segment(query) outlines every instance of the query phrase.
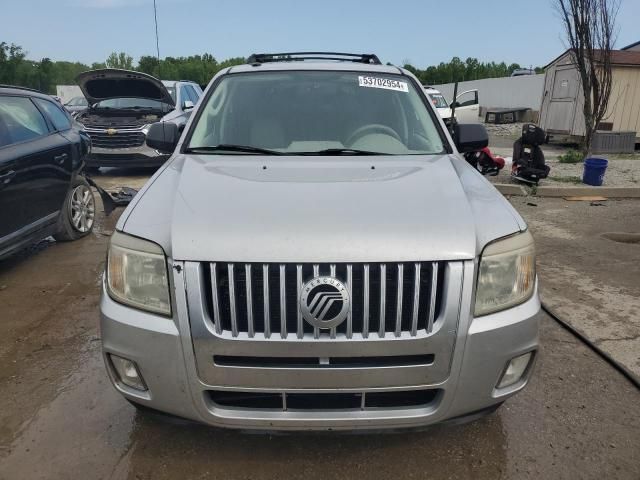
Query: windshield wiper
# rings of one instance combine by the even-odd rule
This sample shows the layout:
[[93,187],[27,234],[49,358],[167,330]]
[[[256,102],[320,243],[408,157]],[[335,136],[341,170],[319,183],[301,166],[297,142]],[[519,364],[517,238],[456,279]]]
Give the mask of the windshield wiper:
[[227,151],[231,152],[252,153],[267,155],[283,155],[283,153],[278,151],[262,148],[250,146],[227,144],[218,144],[220,145],[210,146],[192,147],[185,149],[185,153],[193,153]]
[[318,155],[322,156],[341,155],[385,155],[385,153],[372,151],[363,150],[347,148],[330,148],[322,150],[303,152],[288,152],[289,155]]

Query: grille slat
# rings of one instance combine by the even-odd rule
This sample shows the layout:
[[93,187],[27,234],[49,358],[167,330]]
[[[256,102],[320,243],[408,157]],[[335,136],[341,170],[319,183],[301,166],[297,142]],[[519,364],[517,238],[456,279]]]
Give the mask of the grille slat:
[[[301,294],[303,281],[302,278],[302,265],[296,265],[296,275],[297,297],[297,302],[299,305]],[[297,312],[297,338],[303,338],[304,333],[303,326],[303,320],[301,311],[298,307]]]
[[379,337],[384,339],[386,328],[385,320],[386,314],[386,265],[380,265],[380,304],[379,313],[380,317],[379,326]]
[[365,264],[363,270],[363,329],[362,333],[364,338],[368,338],[369,334],[369,268],[370,268],[368,264]]
[[287,335],[286,313],[286,265],[280,265],[280,326],[280,330],[281,338],[286,339]]
[[403,304],[402,306],[403,294],[404,265],[400,264],[396,267],[398,268],[397,277],[397,296],[396,313],[395,332],[395,336],[398,337],[400,336],[402,327],[402,312]]
[[[443,270],[437,262],[424,262],[356,264],[240,264],[218,262],[204,264],[207,308],[217,334],[228,335],[234,338],[244,335],[249,338],[268,339],[275,335],[282,339],[358,338],[367,339],[373,331],[378,333],[377,338],[386,338],[388,334],[395,338],[405,335],[415,336],[431,333],[440,308],[443,286]],[[351,300],[351,307],[344,322],[330,329],[319,329],[306,322],[299,307],[303,284],[314,278],[328,274],[345,283]]]
[[251,264],[245,264],[245,276],[246,298],[247,317],[248,327],[248,334],[250,338],[254,338],[255,333],[253,316],[252,297],[252,287]]
[[263,264],[263,305],[264,327],[264,333],[266,338],[270,338],[271,334],[270,321],[270,307],[269,298],[270,294],[269,289],[269,264]]
[[213,263],[211,266],[210,277],[212,293],[212,299],[213,317],[215,324],[215,329],[218,334],[222,333],[222,325],[220,321],[219,295],[218,291],[217,272],[217,264]]
[[437,293],[438,266],[439,264],[435,263],[432,266],[432,271],[431,290],[430,301],[429,314],[427,327],[427,331],[429,334],[432,330],[435,316]]
[[237,308],[235,296],[234,266],[234,264],[228,264],[228,281],[230,314],[231,322],[231,327],[233,336],[238,336],[237,315]]
[[[330,275],[333,277],[337,276],[336,275],[336,266],[335,264],[331,264],[330,267]],[[331,338],[336,338],[337,334],[337,329],[336,327],[332,327],[330,331],[330,334]]]
[[[352,298],[352,305],[353,303],[352,287],[353,279],[353,274],[352,269],[353,271],[352,265],[347,265],[347,282],[346,284],[348,293],[350,298]],[[353,306],[348,312],[346,322],[347,320],[347,331],[346,333],[348,339],[352,338],[353,330],[353,317],[352,319]]]
[[421,264],[417,263],[414,266],[415,271],[414,290],[414,298],[413,305],[412,318],[411,335],[415,336],[417,331],[417,327],[419,315],[420,295],[420,286]]

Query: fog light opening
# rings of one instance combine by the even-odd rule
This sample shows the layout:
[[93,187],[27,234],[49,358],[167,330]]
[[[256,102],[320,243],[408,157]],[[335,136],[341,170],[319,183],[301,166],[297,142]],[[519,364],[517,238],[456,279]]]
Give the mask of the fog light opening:
[[509,363],[496,387],[498,389],[504,388],[515,384],[521,380],[527,369],[533,356],[533,352],[529,352],[527,353],[513,358]]
[[110,360],[117,375],[119,381],[125,385],[136,390],[142,391],[146,391],[147,389],[146,385],[141,375],[135,362],[115,355],[109,354]]

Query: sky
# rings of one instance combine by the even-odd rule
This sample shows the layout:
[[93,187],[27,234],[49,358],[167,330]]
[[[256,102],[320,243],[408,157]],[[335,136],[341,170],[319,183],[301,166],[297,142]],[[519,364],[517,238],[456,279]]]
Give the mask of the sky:
[[[502,61],[529,66],[545,66],[565,49],[560,21],[553,7],[553,0],[335,0],[157,0],[160,57],[211,53],[219,60],[261,52],[316,50],[377,53],[382,61],[401,65],[408,62],[419,68],[448,61],[455,56],[462,58],[475,57],[482,61]],[[153,0],[0,0],[1,19],[0,41],[21,45],[28,53],[28,58],[35,60],[47,57],[57,60],[80,61],[84,63],[103,62],[112,51],[126,51],[137,61],[141,55],[155,55],[156,49],[153,9]],[[640,15],[640,0],[621,0],[617,48],[640,40],[640,29],[636,26]]]

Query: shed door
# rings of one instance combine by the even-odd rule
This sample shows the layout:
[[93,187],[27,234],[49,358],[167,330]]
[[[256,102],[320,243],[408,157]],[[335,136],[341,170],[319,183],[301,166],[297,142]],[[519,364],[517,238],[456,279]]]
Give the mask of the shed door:
[[568,135],[572,134],[576,107],[576,101],[579,88],[579,78],[576,70],[573,67],[569,66],[564,68],[560,67],[555,70],[548,110],[546,126],[548,131],[552,133],[559,133]]

